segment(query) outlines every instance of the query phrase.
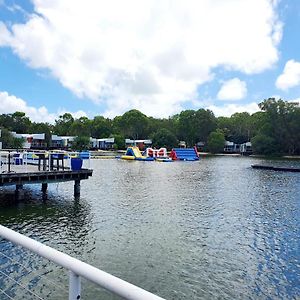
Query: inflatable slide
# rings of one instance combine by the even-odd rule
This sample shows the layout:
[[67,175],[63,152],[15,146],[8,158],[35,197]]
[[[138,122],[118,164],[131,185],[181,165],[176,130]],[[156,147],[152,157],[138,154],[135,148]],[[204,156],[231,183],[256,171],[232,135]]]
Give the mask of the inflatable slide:
[[155,159],[152,157],[147,157],[142,155],[138,147],[134,146],[132,147],[128,147],[125,155],[120,156],[121,159],[130,160],[148,161],[152,161]]
[[196,147],[192,148],[176,148],[172,149],[171,154],[170,152],[170,157],[174,160],[175,160],[194,161],[199,160],[199,156]]

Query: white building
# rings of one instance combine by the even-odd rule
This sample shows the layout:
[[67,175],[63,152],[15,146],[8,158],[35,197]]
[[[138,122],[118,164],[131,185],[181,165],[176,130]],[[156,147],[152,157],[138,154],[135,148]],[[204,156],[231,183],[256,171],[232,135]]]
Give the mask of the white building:
[[13,136],[13,137],[23,139],[23,143],[22,147],[26,149],[34,148],[39,149],[41,149],[46,148],[45,133],[31,134],[19,134],[15,132],[11,132]]
[[96,149],[100,149],[104,150],[113,149],[114,143],[115,143],[115,139],[113,138],[104,138],[98,139],[94,138],[90,138],[90,143],[92,148]]
[[73,142],[76,137],[77,136],[64,136],[52,135],[51,138],[52,141],[51,146],[53,148],[58,148],[62,149],[63,148],[67,148],[71,147]]

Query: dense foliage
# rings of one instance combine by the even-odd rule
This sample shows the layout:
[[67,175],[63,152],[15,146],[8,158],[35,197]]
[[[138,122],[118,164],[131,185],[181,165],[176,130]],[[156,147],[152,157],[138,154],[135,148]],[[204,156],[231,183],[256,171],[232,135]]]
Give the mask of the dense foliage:
[[[0,114],[0,127],[7,129],[2,138],[4,147],[16,143],[6,131],[14,131],[18,133],[45,133],[48,146],[51,139],[51,134],[66,136],[78,136],[77,142],[87,142],[87,137],[91,136],[95,138],[115,137],[115,148],[124,148],[124,138],[139,139],[145,139],[152,138],[154,146],[171,148],[178,145],[178,141],[185,141],[190,148],[199,142],[203,142],[206,150],[210,150],[214,152],[222,152],[220,145],[224,139],[238,144],[252,141],[254,153],[271,155],[278,154],[300,155],[300,109],[299,104],[270,98],[259,104],[261,111],[251,115],[246,112],[234,114],[230,117],[215,117],[212,111],[203,109],[195,110],[186,110],[167,119],[159,119],[148,117],[139,111],[134,109],[112,119],[96,116],[92,120],[85,117],[75,118],[69,113],[62,114],[53,124],[32,122],[23,112],[16,112],[12,114]],[[216,149],[214,145],[219,145]]]
[[216,130],[218,131],[214,131],[209,134],[207,144],[208,150],[212,153],[219,153],[223,151],[224,147],[225,140],[224,133],[220,130]]

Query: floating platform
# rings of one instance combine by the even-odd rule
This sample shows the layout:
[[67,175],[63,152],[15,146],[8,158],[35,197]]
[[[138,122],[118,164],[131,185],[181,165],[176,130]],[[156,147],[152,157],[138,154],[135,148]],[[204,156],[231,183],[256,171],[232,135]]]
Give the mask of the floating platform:
[[288,167],[279,167],[264,165],[251,165],[252,168],[256,169],[271,170],[275,171],[292,172],[300,172],[300,168]]

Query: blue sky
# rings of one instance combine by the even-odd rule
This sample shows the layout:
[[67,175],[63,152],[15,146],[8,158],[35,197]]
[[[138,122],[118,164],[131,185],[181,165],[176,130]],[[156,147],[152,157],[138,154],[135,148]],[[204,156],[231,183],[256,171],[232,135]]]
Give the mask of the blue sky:
[[53,1],[49,0],[18,1],[0,0],[0,113],[10,113],[20,109],[34,120],[53,122],[61,113],[70,112],[77,117],[84,115],[91,117],[98,115],[113,117],[134,108],[154,117],[167,117],[184,109],[209,108],[217,115],[229,116],[233,113],[242,111],[255,112],[260,101],[271,96],[300,101],[300,1],[285,0],[230,0],[226,1],[212,0],[162,1],[154,0],[143,3],[137,0],[125,1],[103,1],[89,0],[81,3],[68,0]]

